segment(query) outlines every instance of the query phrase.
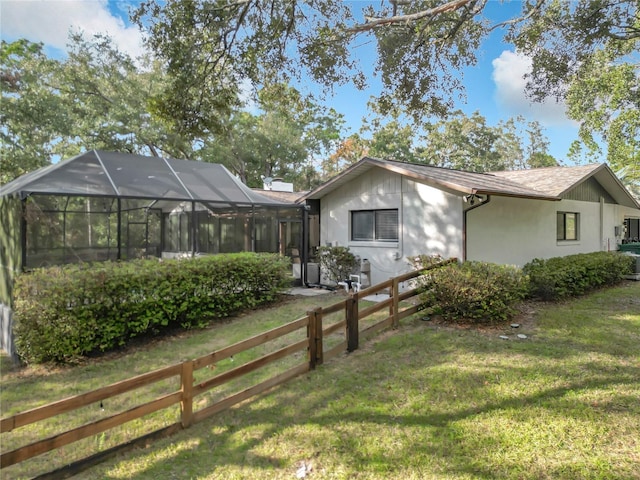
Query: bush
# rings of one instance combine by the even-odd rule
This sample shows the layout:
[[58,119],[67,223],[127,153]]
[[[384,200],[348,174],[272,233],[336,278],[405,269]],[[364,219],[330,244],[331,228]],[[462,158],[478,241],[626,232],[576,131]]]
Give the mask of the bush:
[[[419,287],[423,290],[419,297],[424,305],[433,309],[434,313],[442,315],[444,319],[461,321],[470,320],[479,323],[490,323],[507,320],[516,312],[515,305],[524,298],[527,292],[527,279],[519,268],[482,262],[470,262],[460,264],[451,264],[429,271],[419,279]],[[429,265],[433,262],[428,258],[418,258],[416,264]]]
[[170,328],[194,328],[206,326],[213,318],[221,318],[277,299],[288,285],[288,263],[277,255],[242,253],[180,260],[136,260],[127,262],[68,265],[36,270],[18,277],[15,286],[15,311],[14,334],[18,354],[27,363],[38,363],[46,361],[64,362],[89,353],[111,350],[124,345],[133,337],[157,334]]
[[340,247],[320,246],[317,251],[319,263],[322,271],[326,272],[328,278],[335,283],[348,279],[350,275],[356,273],[359,267],[359,262],[355,255],[350,251],[348,247]]
[[626,274],[631,272],[633,257],[614,252],[594,252],[547,259],[535,259],[524,266],[523,271],[530,277],[530,284],[529,295],[545,300],[556,300],[584,294],[593,289],[602,286],[614,285],[620,282]]

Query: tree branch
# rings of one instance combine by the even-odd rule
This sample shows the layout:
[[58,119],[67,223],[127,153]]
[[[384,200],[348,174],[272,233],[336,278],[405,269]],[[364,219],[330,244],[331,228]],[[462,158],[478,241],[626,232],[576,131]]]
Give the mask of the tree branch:
[[[366,23],[357,25],[346,29],[346,33],[358,33],[373,30],[379,27],[393,24],[410,23],[426,18],[434,17],[444,13],[457,10],[469,4],[474,2],[474,0],[453,0],[437,7],[406,15],[396,15],[389,17],[383,18],[367,19]],[[394,4],[402,4],[405,2],[396,2]]]
[[489,29],[492,31],[498,28],[516,24],[527,20],[540,11],[544,4],[545,4],[546,0],[539,0],[536,4],[527,14],[520,17],[507,20],[494,25]]

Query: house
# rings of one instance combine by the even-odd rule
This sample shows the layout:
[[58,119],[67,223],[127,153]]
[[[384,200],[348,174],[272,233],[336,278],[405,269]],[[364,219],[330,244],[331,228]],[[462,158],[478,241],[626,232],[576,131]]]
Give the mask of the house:
[[340,174],[302,197],[312,211],[318,211],[320,245],[348,246],[353,253],[368,261],[370,273],[364,281],[374,284],[410,269],[410,259],[419,253],[521,266],[535,258],[545,258],[605,250],[615,250],[640,220],[640,206],[606,164],[487,173],[474,173],[437,167],[370,158],[364,158]]

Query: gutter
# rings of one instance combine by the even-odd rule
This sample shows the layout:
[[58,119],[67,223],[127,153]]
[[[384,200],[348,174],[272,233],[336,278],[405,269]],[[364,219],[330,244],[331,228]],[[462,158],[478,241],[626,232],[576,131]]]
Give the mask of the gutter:
[[[467,261],[467,213],[470,211],[485,205],[489,203],[491,199],[491,195],[487,195],[486,199],[479,201],[479,203],[468,208],[463,210],[463,224],[462,228],[463,244],[463,251],[462,260],[463,262]],[[466,199],[470,197],[471,201],[475,198],[479,197],[475,194],[473,194],[462,198]]]

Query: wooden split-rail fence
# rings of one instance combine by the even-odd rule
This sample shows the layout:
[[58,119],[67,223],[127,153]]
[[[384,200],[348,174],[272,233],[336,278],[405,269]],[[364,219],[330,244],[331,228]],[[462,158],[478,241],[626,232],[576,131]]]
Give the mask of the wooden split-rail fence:
[[[343,300],[327,307],[313,309],[301,318],[198,358],[139,375],[107,386],[22,412],[0,420],[0,434],[5,435],[23,427],[50,419],[106,400],[171,378],[179,379],[177,389],[152,400],[120,412],[8,451],[3,451],[0,456],[0,468],[5,468],[86,438],[95,436],[158,411],[179,404],[180,414],[178,422],[75,462],[37,478],[64,478],[87,468],[117,453],[175,433],[245,400],[255,396],[315,368],[326,360],[337,356],[346,351],[351,352],[358,349],[360,336],[367,337],[389,327],[396,328],[401,320],[419,311],[419,303],[401,307],[401,303],[418,295],[416,287],[401,291],[400,285],[422,275],[424,271],[457,261],[450,259],[431,266],[424,270],[410,272],[352,294]],[[304,350],[308,352],[305,361],[271,377],[195,411],[194,398],[212,389]],[[194,372],[212,366],[221,361],[299,330],[307,328],[305,338],[283,347],[224,372],[199,382],[194,382]],[[329,349],[324,348],[322,339],[338,331],[346,332],[345,339]],[[388,298],[365,308],[359,309],[359,300],[369,295],[388,294]],[[390,312],[385,318],[360,330],[363,319],[386,309]],[[341,312],[345,313],[339,321],[329,325],[324,325],[323,318]]]

